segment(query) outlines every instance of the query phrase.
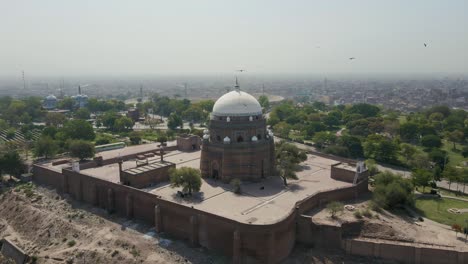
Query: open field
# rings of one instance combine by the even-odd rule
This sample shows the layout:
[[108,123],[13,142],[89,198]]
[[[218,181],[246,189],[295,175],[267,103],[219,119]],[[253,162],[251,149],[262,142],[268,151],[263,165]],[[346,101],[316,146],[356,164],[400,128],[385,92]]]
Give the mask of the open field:
[[465,219],[468,219],[468,213],[457,214],[449,213],[447,210],[451,208],[464,209],[468,209],[468,202],[453,199],[445,198],[418,198],[415,205],[421,215],[437,222],[451,226],[452,224],[456,223],[462,226],[465,226]]

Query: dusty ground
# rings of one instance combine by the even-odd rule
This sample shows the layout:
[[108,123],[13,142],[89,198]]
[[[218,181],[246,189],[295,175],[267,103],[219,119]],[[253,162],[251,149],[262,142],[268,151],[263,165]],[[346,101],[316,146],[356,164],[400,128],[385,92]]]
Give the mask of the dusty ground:
[[[56,192],[42,187],[23,187],[6,190],[0,197],[0,237],[9,237],[30,255],[39,257],[37,263],[168,263],[230,263],[230,259],[201,248],[192,248],[183,242],[156,235],[151,227],[121,218],[110,216],[103,210],[79,205],[65,198],[60,197]],[[376,263],[373,259],[350,256],[346,256],[340,251],[335,252],[306,248],[298,246],[284,263],[288,264],[305,263],[319,264],[324,263]],[[8,263],[0,254],[0,263]]]
[[0,195],[0,237],[8,236],[23,249],[31,255],[38,257],[38,263],[197,263],[225,263],[228,259],[199,248],[190,248],[182,242],[157,236],[151,227],[116,217],[109,217],[104,210],[88,207],[81,207],[70,201],[62,198],[53,191],[40,187],[19,189],[18,187]]
[[468,250],[468,245],[463,236],[459,235],[456,237],[454,231],[451,230],[449,226],[443,225],[425,218],[422,222],[409,216],[403,211],[400,213],[396,214],[383,210],[380,212],[370,210],[368,198],[348,204],[356,207],[354,211],[345,210],[334,219],[330,218],[330,212],[326,209],[317,210],[310,212],[314,222],[337,225],[343,222],[359,221],[354,214],[355,211],[365,212],[369,212],[370,216],[363,216],[360,220],[365,222],[359,235],[357,236],[366,238],[388,240],[415,243],[461,249]]

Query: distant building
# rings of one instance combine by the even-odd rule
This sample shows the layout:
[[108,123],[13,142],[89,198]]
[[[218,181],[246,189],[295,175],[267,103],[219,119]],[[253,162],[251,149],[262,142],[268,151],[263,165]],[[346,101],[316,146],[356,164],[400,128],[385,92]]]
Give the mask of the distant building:
[[43,103],[43,108],[47,110],[51,110],[56,108],[57,106],[57,99],[54,95],[50,95],[46,97],[45,96]]
[[127,111],[126,116],[133,120],[134,122],[138,121],[140,117],[140,113],[138,109],[136,108],[132,108]]
[[78,95],[72,96],[72,98],[75,102],[75,107],[79,108],[86,107],[88,102],[88,96],[84,94],[81,93],[81,88],[79,85],[78,90]]

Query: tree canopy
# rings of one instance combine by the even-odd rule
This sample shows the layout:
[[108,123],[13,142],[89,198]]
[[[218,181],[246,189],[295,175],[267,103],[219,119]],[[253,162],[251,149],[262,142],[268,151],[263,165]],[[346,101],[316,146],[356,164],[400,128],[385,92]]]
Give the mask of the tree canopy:
[[186,167],[181,167],[183,168],[171,169],[169,172],[171,184],[172,187],[182,187],[184,193],[192,194],[192,192],[199,192],[202,184],[200,171],[197,169]]

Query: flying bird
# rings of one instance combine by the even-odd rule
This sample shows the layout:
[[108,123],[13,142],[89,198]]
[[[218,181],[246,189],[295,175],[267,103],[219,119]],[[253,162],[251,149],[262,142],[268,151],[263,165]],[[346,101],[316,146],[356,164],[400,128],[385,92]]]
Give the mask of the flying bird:
[[354,57],[350,57],[349,60],[353,60],[357,58]]
[[244,69],[240,69],[236,71],[242,72],[245,71]]
[[427,47],[427,45],[428,44],[424,43],[424,47]]

